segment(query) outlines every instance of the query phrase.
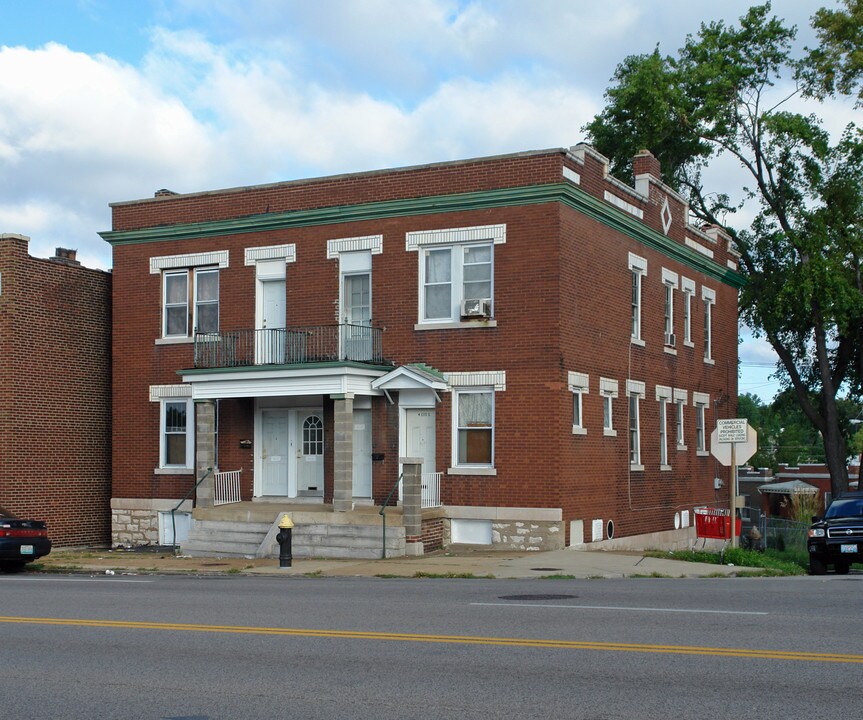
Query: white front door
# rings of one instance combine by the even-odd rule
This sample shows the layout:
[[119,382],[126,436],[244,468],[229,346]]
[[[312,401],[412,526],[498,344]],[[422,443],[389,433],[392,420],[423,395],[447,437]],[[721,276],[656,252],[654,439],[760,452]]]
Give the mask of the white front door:
[[268,496],[285,496],[289,495],[288,478],[289,452],[289,414],[287,410],[279,409],[263,409],[261,416],[261,464],[262,472],[261,495]]
[[372,498],[372,464],[371,455],[372,449],[371,416],[371,410],[367,409],[354,410],[353,443],[353,496],[357,498]]
[[427,475],[436,472],[435,409],[407,409],[405,413],[406,427],[406,455],[410,457],[422,457],[423,488],[423,501],[429,501],[431,490]]
[[271,363],[280,364],[285,362],[286,293],[286,286],[284,278],[260,281],[258,285],[260,296],[260,314],[259,323],[256,334],[256,361],[260,363]]
[[298,410],[292,411],[294,415],[294,425],[293,442],[295,458],[296,494],[301,497],[323,497],[323,457],[324,435],[323,414],[320,409],[314,410]]

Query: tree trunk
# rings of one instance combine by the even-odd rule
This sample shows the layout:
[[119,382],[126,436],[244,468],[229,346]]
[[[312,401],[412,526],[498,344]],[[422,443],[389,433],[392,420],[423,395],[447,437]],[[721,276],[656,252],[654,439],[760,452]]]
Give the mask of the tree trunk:
[[835,413],[826,426],[826,432],[823,437],[826,461],[831,480],[831,491],[834,498],[839,494],[848,490],[848,477],[846,451],[845,443],[840,431]]

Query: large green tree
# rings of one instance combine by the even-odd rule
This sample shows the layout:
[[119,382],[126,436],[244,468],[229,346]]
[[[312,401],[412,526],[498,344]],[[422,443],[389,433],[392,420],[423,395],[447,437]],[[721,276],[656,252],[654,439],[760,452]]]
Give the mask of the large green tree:
[[[691,212],[702,221],[726,227],[741,253],[741,267],[748,281],[741,298],[742,314],[750,326],[768,339],[778,355],[782,377],[810,423],[821,435],[834,493],[847,489],[846,442],[847,422],[837,408],[840,391],[859,392],[863,375],[863,135],[853,124],[835,141],[823,128],[817,116],[790,111],[790,98],[805,94],[814,104],[832,93],[851,93],[860,82],[859,58],[844,39],[855,26],[857,44],[862,30],[859,0],[846,0],[844,10],[822,11],[812,19],[823,45],[795,57],[792,48],[797,31],[771,15],[770,3],[751,8],[735,26],[719,22],[704,24],[673,57],[659,52],[625,58],[615,73],[605,109],[585,128],[597,149],[610,158],[612,172],[623,179],[631,176],[631,159],[641,148],[649,148],[661,162],[664,180],[689,199]],[[737,205],[730,202],[730,193],[716,193],[702,184],[703,169],[720,158],[733,158],[748,177]],[[737,227],[727,220],[744,204],[753,220],[745,227]]]

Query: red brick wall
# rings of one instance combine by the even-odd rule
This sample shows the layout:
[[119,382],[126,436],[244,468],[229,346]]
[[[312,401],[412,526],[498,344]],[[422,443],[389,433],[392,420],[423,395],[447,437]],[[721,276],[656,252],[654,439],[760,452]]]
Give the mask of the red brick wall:
[[[557,202],[341,223],[212,238],[119,245],[114,247],[114,395],[114,495],[118,497],[176,497],[193,479],[153,474],[158,462],[158,403],[148,403],[148,385],[179,382],[176,370],[193,366],[193,345],[155,345],[160,329],[160,276],[148,274],[149,257],[228,249],[231,263],[220,275],[222,329],[252,328],[254,321],[255,271],[243,264],[243,248],[294,243],[297,261],[287,266],[287,314],[289,326],[333,323],[339,291],[339,261],[326,259],[327,239],[382,234],[383,254],[373,255],[373,324],[383,328],[383,354],[397,365],[422,361],[442,371],[506,371],[506,391],[495,394],[495,476],[443,475],[443,504],[563,508],[565,520],[613,519],[619,536],[672,528],[675,511],[714,500],[713,477],[724,473],[711,458],[696,458],[693,391],[710,393],[707,433],[715,423],[714,401],[721,399],[719,417],[734,417],[736,395],[737,291],[677,262]],[[649,201],[640,200],[607,180],[601,163],[589,153],[582,162],[558,152],[337,178],[124,204],[114,207],[115,230],[329,205],[560,181],[563,164],[581,174],[581,188],[601,199],[606,189],[645,211],[645,224],[662,234],[662,189],[652,185]],[[495,327],[416,331],[419,253],[405,251],[406,232],[505,223],[508,240],[494,248]],[[373,451],[385,453],[385,460],[373,464],[373,493],[380,502],[391,489],[398,469],[398,406],[375,399]],[[676,357],[663,353],[663,266],[697,282],[692,307],[694,349],[682,346],[682,291],[675,292],[675,329],[679,339]],[[674,405],[669,405],[668,430],[671,471],[659,471],[657,384],[688,390],[686,453],[677,452]],[[627,378],[645,382],[647,394],[641,403],[643,472],[631,473],[627,453]],[[630,279],[628,251],[648,259],[648,273],[643,286],[643,348],[630,344]],[[587,436],[573,436],[567,371],[590,373],[590,391],[584,402]],[[437,470],[451,465],[452,395],[443,392],[437,408]],[[702,284],[718,293],[713,315],[715,365],[702,362]],[[222,406],[220,443],[221,458],[227,458],[225,445],[253,432],[250,401],[240,419],[226,420],[229,404]],[[599,376],[618,380],[619,396],[614,402],[616,438],[603,437]],[[674,220],[667,237],[681,244],[690,236],[706,247],[710,242],[684,225],[684,207],[673,195],[668,198]],[[332,492],[332,431],[328,417],[326,476],[327,498]],[[723,268],[730,256],[720,243],[709,247]],[[246,495],[251,493],[252,472],[244,476]]]
[[110,531],[110,430],[111,408],[110,377],[110,273],[53,260],[39,259],[28,256],[26,239],[0,239],[0,271],[3,285],[0,294],[0,334],[2,385],[0,400],[0,504],[18,515],[46,520],[55,546],[107,544]]

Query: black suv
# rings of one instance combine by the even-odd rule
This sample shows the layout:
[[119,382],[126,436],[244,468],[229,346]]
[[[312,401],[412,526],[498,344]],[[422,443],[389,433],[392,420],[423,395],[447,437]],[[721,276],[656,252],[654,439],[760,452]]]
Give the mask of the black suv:
[[863,492],[849,492],[840,494],[830,505],[822,518],[813,518],[813,523],[808,532],[809,572],[813,575],[825,574],[828,565],[832,565],[837,574],[847,574],[851,563],[863,563]]

